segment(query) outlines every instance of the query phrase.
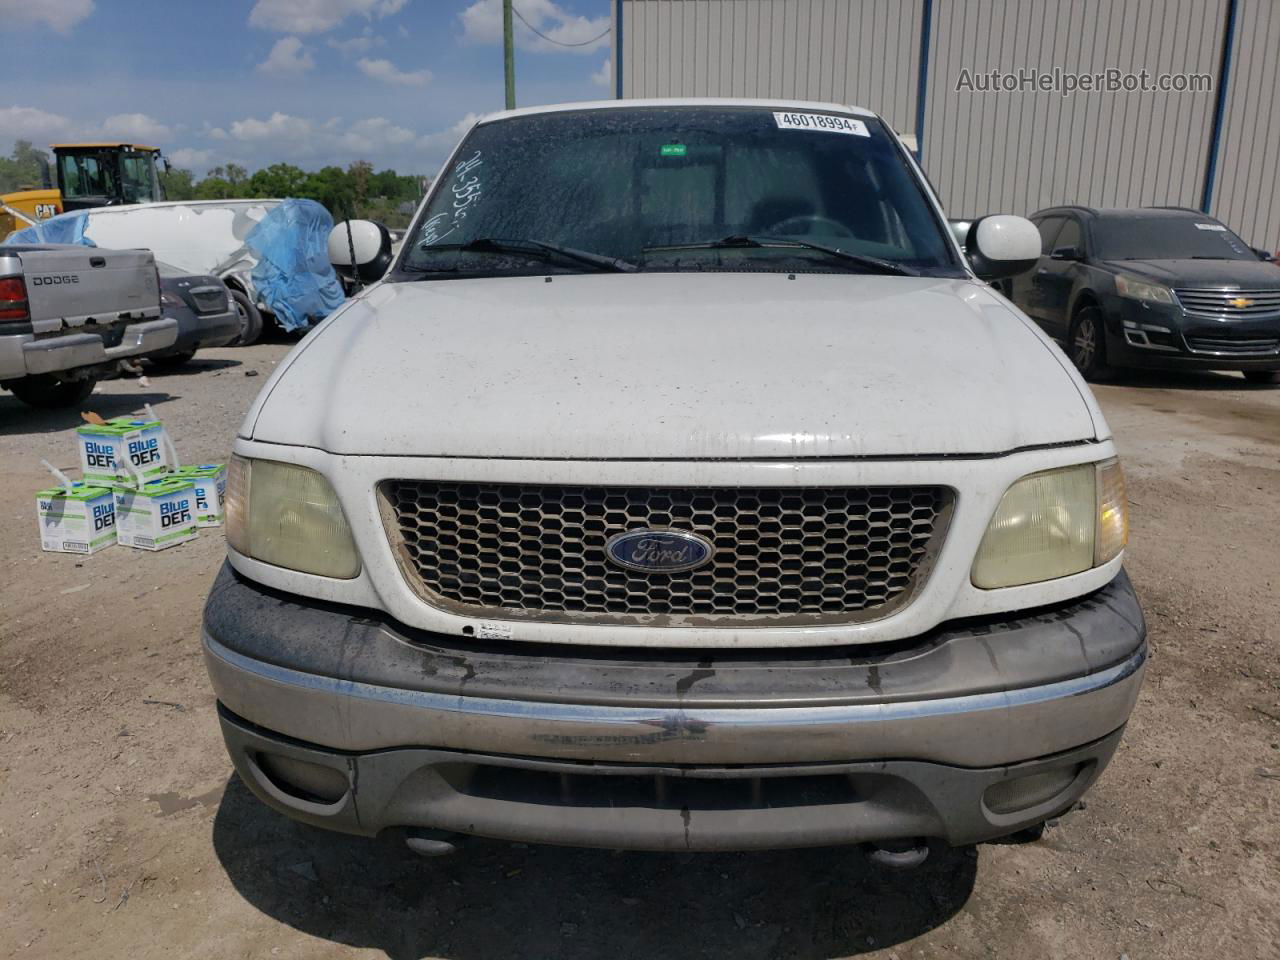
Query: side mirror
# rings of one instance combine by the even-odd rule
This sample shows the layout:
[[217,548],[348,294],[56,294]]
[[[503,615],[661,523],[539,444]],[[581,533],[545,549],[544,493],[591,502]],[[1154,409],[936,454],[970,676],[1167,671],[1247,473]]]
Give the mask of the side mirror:
[[1267,262],[1271,262],[1276,260],[1276,255],[1268,251],[1261,248],[1251,248],[1253,252],[1257,255],[1260,260]]
[[1033,268],[1040,257],[1041,239],[1036,226],[1023,217],[1010,215],[991,215],[973,221],[966,238],[964,248],[972,268],[979,278],[988,281],[1014,276]]
[[330,232],[327,245],[329,259],[335,270],[342,278],[349,281],[358,277],[361,282],[374,283],[384,275],[392,260],[392,241],[389,231],[383,224],[365,220],[348,220],[337,224]]
[[972,220],[948,220],[948,224],[955,240],[967,253],[967,247],[969,234],[973,224]]
[[1078,261],[1083,259],[1079,248],[1072,246],[1061,246],[1053,249],[1050,255],[1051,259],[1066,261]]

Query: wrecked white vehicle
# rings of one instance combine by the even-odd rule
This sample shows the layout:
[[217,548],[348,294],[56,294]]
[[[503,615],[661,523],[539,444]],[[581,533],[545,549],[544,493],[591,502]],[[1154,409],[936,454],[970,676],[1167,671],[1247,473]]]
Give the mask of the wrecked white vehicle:
[[328,315],[345,299],[327,255],[327,239],[333,219],[320,204],[307,200],[254,199],[170,202],[94,207],[63,214],[11,234],[10,242],[84,244],[94,246],[150,249],[158,260],[193,275],[209,275],[221,279],[231,291],[241,321],[240,344],[254,343],[262,333],[264,316],[288,331],[304,328]]
[[[1022,217],[983,217],[958,245],[921,171],[885,122],[865,109],[795,102],[634,100],[515,111],[484,119],[469,132],[422,208],[391,271],[309,335],[264,387],[237,435],[227,488],[228,561],[207,601],[202,637],[224,737],[239,776],[268,806],[318,826],[365,835],[401,829],[415,851],[443,853],[468,834],[527,841],[669,851],[870,843],[884,862],[918,863],[934,840],[963,845],[1032,829],[1073,806],[1110,762],[1138,693],[1148,652],[1142,612],[1123,567],[1128,508],[1112,435],[1090,391],[1057,346],[985,282],[1026,268],[1040,253],[1038,232]],[[364,263],[387,253],[376,227],[360,223],[334,244]]]

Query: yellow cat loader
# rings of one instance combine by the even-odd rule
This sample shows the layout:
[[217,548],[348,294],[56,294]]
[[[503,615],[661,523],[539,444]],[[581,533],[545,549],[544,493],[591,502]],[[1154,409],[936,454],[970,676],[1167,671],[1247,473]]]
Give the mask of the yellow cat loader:
[[163,161],[158,147],[115,142],[86,142],[51,145],[55,159],[56,183],[48,170],[44,171],[42,184],[32,184],[30,188],[0,196],[0,240],[12,231],[45,220],[62,212],[102,206],[157,202],[165,199],[157,165]]

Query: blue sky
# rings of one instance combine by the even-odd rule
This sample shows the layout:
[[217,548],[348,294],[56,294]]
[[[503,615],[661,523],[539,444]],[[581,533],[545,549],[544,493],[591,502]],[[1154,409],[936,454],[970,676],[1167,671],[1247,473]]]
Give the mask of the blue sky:
[[[235,161],[251,169],[281,160],[309,168],[361,159],[406,173],[434,174],[471,116],[503,108],[501,0],[107,0],[0,0],[0,20],[5,36],[0,104],[0,151],[7,153],[16,138],[29,139],[41,146],[64,139],[117,138],[160,145],[174,162],[202,174],[212,165]],[[609,97],[609,37],[569,49],[543,41],[517,20],[517,98],[520,105]],[[609,28],[612,0],[516,0],[515,7],[544,35],[568,44],[590,40]]]

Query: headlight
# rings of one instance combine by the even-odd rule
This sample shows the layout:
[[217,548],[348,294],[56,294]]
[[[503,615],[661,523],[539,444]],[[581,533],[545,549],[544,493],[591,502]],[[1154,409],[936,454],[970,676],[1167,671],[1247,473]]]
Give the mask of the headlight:
[[1174,304],[1173,294],[1168,288],[1124,275],[1118,275],[1115,280],[1117,292],[1120,296],[1145,302],[1165,304]]
[[269,564],[311,574],[349,580],[359,573],[361,565],[348,524],[331,485],[321,474],[308,468],[276,461],[254,460],[233,456],[229,464],[225,506],[228,544],[238,553]]
[[978,588],[990,589],[1034,583],[1079,573],[1108,562],[1123,550],[1128,536],[1127,504],[1123,476],[1115,459],[1096,464],[1087,464],[1033,474],[1018,481],[1006,491],[984,535],[970,576]]
[[167,291],[162,290],[160,300],[163,305],[170,306],[181,306],[185,303],[180,296]]

